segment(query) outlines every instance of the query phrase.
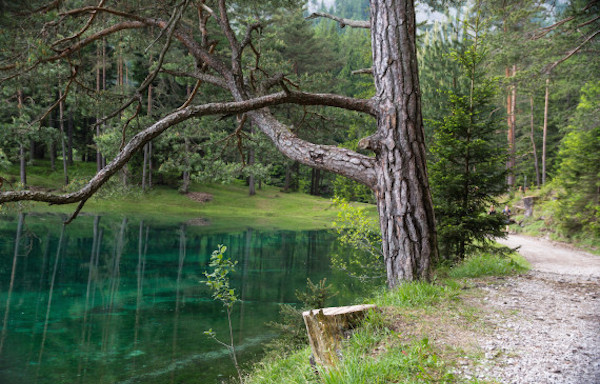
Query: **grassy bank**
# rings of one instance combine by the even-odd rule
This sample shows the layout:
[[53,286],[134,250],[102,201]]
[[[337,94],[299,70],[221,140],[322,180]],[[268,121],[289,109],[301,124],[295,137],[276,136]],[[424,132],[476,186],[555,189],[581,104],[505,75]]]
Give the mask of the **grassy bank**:
[[490,279],[527,270],[523,258],[504,258],[497,256],[483,255],[470,258],[458,266],[449,270],[440,271],[434,283],[406,283],[394,290],[381,290],[361,302],[377,304],[381,310],[371,313],[360,329],[344,342],[343,359],[335,369],[319,371],[318,378],[309,362],[310,348],[304,348],[283,358],[275,355],[268,356],[247,375],[245,384],[306,383],[408,383],[484,383],[475,379],[464,378],[456,371],[467,362],[476,366],[484,355],[475,342],[478,334],[489,331],[483,321],[481,310],[469,299],[483,294],[476,288]]
[[[282,193],[278,187],[264,186],[253,196],[248,196],[248,189],[242,181],[225,185],[221,184],[191,185],[190,192],[210,195],[212,199],[206,202],[200,202],[180,193],[172,187],[158,186],[143,194],[137,185],[125,191],[109,183],[90,199],[82,210],[82,214],[120,215],[136,217],[147,221],[178,222],[196,219],[207,219],[215,229],[225,230],[242,226],[260,229],[279,229],[300,230],[329,228],[338,213],[330,199],[313,196],[301,193]],[[49,165],[39,162],[37,166],[28,166],[28,183],[31,187],[47,190],[60,191],[63,178],[61,170],[51,171]],[[47,212],[71,214],[77,205],[50,206],[40,203],[25,203],[26,210],[36,212]],[[95,170],[95,164],[78,163],[70,171],[72,180],[89,179]],[[12,167],[4,177],[10,180],[17,180],[18,168]],[[376,215],[376,207],[365,205],[369,214]]]

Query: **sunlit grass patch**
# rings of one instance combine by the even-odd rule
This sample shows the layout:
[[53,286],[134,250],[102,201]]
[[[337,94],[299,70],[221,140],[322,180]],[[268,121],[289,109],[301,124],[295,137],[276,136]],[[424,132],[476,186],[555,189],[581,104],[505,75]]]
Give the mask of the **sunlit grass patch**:
[[473,278],[487,276],[502,276],[525,272],[528,268],[528,263],[519,255],[512,255],[509,257],[504,257],[486,253],[473,255],[468,257],[462,262],[448,271],[448,276],[452,278]]
[[386,289],[379,292],[375,298],[375,303],[379,306],[383,307],[387,306],[404,307],[422,307],[431,305],[441,301],[455,294],[454,288],[447,285],[440,285],[423,282],[406,282],[391,290]]

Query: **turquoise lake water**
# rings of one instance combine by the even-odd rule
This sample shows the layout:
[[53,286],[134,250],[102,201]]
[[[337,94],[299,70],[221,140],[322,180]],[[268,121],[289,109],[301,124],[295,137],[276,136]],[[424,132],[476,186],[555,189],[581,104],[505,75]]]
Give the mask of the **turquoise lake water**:
[[227,351],[205,335],[204,331],[212,329],[225,340],[228,334],[226,315],[221,305],[213,301],[206,285],[202,283],[211,253],[219,243],[228,246],[227,255],[238,263],[230,281],[241,301],[235,305],[233,316],[234,336],[242,364],[246,366],[260,357],[264,343],[278,335],[265,323],[278,320],[279,303],[296,303],[295,291],[305,289],[307,277],[316,282],[325,277],[339,293],[330,304],[349,304],[365,287],[330,266],[331,255],[343,251],[332,234],[326,231],[260,231],[241,227],[239,231],[215,234],[209,225],[162,225],[154,221],[150,224],[134,218],[120,218],[83,216],[64,228],[60,217],[53,215],[20,215],[0,218],[0,384],[115,383],[218,383],[235,372]]

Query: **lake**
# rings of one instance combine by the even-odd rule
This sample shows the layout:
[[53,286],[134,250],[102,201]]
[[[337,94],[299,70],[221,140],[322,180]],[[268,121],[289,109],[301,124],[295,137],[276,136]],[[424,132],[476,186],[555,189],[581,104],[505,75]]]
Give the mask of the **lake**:
[[275,330],[266,324],[271,321],[278,321],[279,303],[296,303],[295,290],[304,290],[308,278],[315,282],[325,278],[339,293],[330,304],[350,304],[364,289],[363,285],[331,267],[331,255],[344,251],[329,231],[262,231],[244,227],[241,221],[239,231],[217,233],[206,220],[199,219],[176,225],[119,217],[82,216],[66,227],[62,227],[62,219],[55,215],[22,215],[0,218],[0,384],[111,383],[216,383],[235,372],[227,351],[203,333],[210,328],[224,341],[228,338],[226,314],[221,304],[212,300],[210,292],[202,281],[211,255],[219,243],[227,245],[227,255],[238,263],[230,281],[240,300],[233,309],[233,329],[240,360],[246,366],[260,357],[264,343],[277,336]]

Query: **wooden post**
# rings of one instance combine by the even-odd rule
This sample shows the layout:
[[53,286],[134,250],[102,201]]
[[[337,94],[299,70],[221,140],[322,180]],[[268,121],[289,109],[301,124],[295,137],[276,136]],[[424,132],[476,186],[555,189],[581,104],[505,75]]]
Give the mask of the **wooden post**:
[[522,198],[525,210],[524,216],[527,217],[531,217],[533,214],[534,201],[536,197],[534,196],[527,196]]
[[340,359],[341,355],[341,340],[347,336],[349,331],[355,328],[364,318],[369,310],[377,307],[372,304],[366,305],[359,305],[340,307],[334,307],[311,310],[303,312],[303,318],[305,323],[314,360],[316,364],[327,367],[335,366]]

